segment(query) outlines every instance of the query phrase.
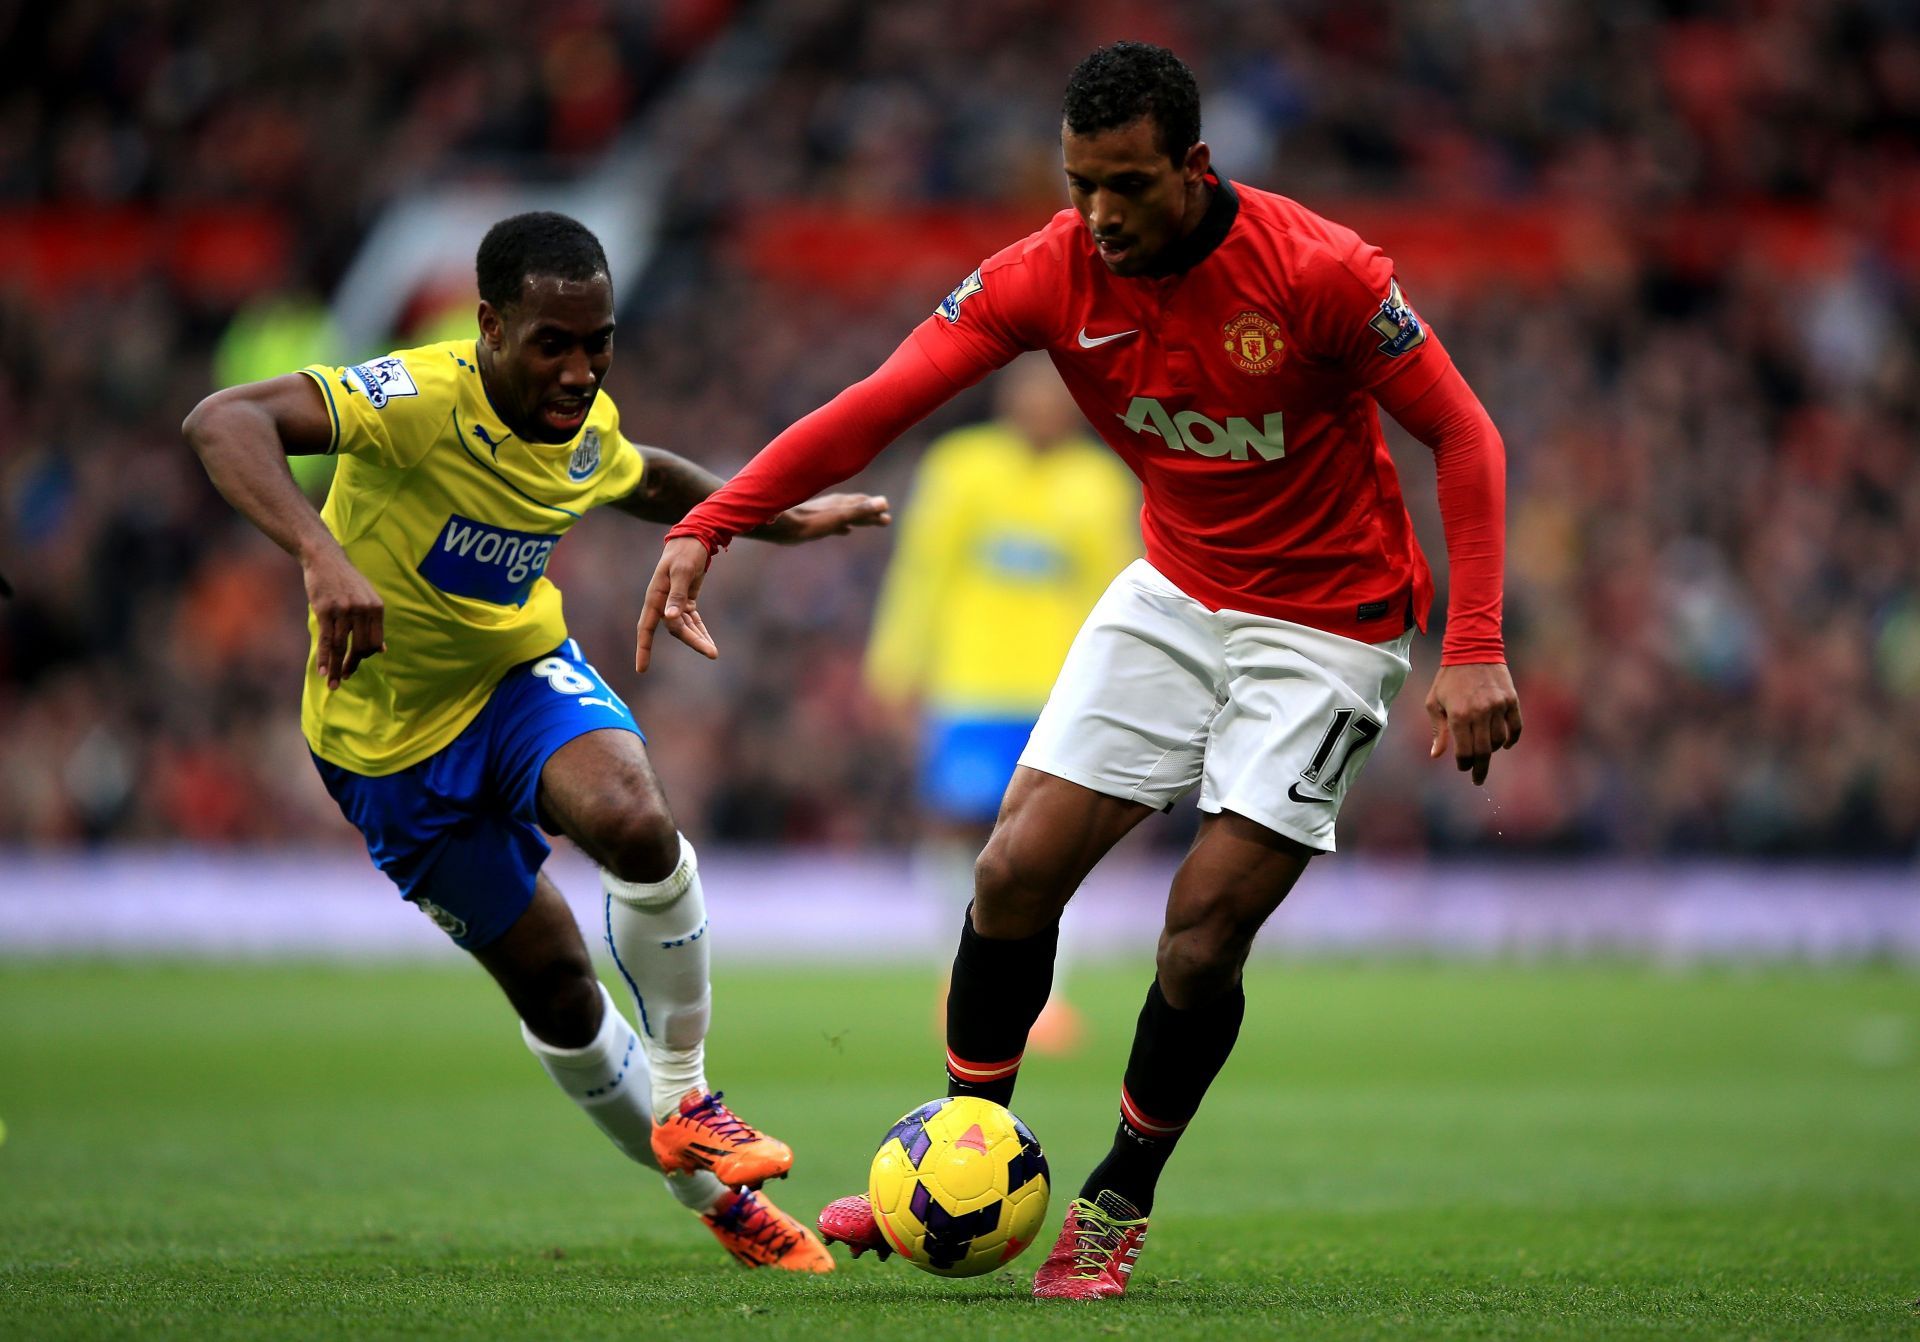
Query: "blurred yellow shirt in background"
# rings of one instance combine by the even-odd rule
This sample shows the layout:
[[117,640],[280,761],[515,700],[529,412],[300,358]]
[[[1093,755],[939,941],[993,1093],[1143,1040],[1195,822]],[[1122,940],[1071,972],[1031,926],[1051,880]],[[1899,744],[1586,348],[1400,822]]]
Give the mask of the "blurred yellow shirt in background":
[[1043,705],[1078,627],[1115,574],[1140,553],[1137,490],[1132,476],[1108,450],[1086,438],[1073,438],[1041,451],[998,422],[945,434],[930,447],[918,471],[882,590],[866,661],[867,683],[881,699],[942,715],[1035,716]]
[[603,390],[578,434],[564,444],[529,443],[512,434],[494,411],[480,382],[473,338],[404,350],[360,365],[301,369],[322,389],[332,421],[339,468],[322,512],[325,523],[385,602],[385,653],[369,660],[332,692],[315,668],[312,613],[301,722],[310,749],[324,760],[362,775],[381,776],[409,767],[445,747],[476,716],[507,669],[552,651],[567,638],[560,591],[544,576],[553,547],[588,508],[624,498],[640,483],[644,458],[620,433],[617,407]]

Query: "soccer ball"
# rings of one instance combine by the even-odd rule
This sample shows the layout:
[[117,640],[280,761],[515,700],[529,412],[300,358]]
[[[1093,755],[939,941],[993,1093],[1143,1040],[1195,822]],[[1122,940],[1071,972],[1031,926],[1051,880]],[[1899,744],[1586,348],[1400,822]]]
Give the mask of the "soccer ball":
[[948,1097],[922,1105],[894,1124],[877,1152],[870,1171],[869,1198],[878,1225],[891,1246],[916,1267],[941,1276],[966,1277],[984,1274],[1012,1260],[1038,1237],[1049,1201],[1048,1165],[1040,1147],[1028,1128],[1003,1106],[977,1097]]

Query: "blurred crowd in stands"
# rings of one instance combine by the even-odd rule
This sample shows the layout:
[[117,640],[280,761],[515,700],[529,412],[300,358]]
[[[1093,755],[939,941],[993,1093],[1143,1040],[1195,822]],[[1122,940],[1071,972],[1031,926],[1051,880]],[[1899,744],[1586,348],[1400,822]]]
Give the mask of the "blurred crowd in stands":
[[[1457,203],[1556,207],[1611,223],[1593,257],[1544,285],[1401,276],[1504,432],[1511,462],[1508,646],[1528,725],[1482,791],[1425,757],[1424,694],[1439,642],[1425,637],[1393,724],[1342,818],[1342,847],[1363,852],[1712,854],[1913,859],[1920,846],[1920,245],[1888,220],[1920,218],[1920,10],[1893,0],[1519,0],[1029,4],[987,0],[887,4],[588,1],[526,8],[350,3],[283,16],[231,4],[14,8],[0,111],[0,211],[57,203],[264,201],[286,211],[299,240],[288,288],[324,293],[384,199],[434,174],[565,172],[646,116],[667,118],[677,150],[662,244],[647,275],[618,277],[625,302],[612,383],[628,433],[732,470],[785,424],[868,371],[962,274],[875,294],[768,272],[737,241],[739,220],[807,206],[887,214],[991,206],[1038,225],[1061,203],[1055,131],[1064,76],[1093,44],[1129,35],[1171,44],[1201,77],[1206,137],[1226,173],[1328,210],[1359,199],[1407,216]],[[296,706],[305,635],[298,570],[219,501],[178,438],[178,420],[216,380],[215,349],[237,313],[153,279],[128,288],[0,291],[0,564],[20,593],[0,608],[0,843],[354,841],[307,762]],[[574,632],[637,710],[684,829],[704,839],[858,845],[909,839],[913,736],[861,691],[859,663],[887,538],[871,534],[779,554],[742,542],[715,564],[717,665],[670,647],[643,683],[627,671],[633,621],[659,533],[610,515],[583,522],[553,561]],[[1741,212],[1780,208],[1820,222],[1831,242],[1818,264],[1777,265],[1741,244]],[[753,95],[732,109],[675,104],[675,76],[726,38]],[[931,434],[984,412],[976,392],[914,432],[862,482],[897,495]],[[1430,556],[1444,555],[1424,450],[1399,435],[1395,446]]]

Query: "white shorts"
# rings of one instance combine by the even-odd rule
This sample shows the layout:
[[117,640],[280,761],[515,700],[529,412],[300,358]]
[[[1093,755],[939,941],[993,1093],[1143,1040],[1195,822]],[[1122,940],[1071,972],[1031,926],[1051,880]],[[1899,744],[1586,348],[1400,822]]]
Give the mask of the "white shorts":
[[1019,763],[1109,795],[1165,809],[1198,784],[1203,812],[1232,811],[1312,848],[1333,852],[1335,820],[1345,795],[1386,725],[1388,708],[1410,672],[1411,631],[1382,644],[1367,644],[1291,622],[1230,610],[1212,611],[1184,593],[1144,560],[1137,560],[1115,579],[1082,626]]

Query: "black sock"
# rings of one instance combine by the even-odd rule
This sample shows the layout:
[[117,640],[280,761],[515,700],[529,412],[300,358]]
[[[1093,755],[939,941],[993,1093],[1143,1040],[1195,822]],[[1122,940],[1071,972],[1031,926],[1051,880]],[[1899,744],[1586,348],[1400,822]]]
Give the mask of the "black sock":
[[1005,940],[982,937],[973,927],[969,907],[953,966],[947,1005],[947,1063],[949,1096],[979,1096],[1003,1105],[1010,1103],[1029,1031],[1049,997],[1058,933],[1057,925],[1025,939]]
[[1095,1202],[1102,1191],[1116,1193],[1145,1216],[1151,1209],[1158,1178],[1186,1126],[1234,1046],[1244,1014],[1245,996],[1240,983],[1214,1002],[1187,1011],[1169,1005],[1155,979],[1140,1014],[1123,1085],[1121,1119],[1109,1154],[1087,1179],[1080,1196]]

